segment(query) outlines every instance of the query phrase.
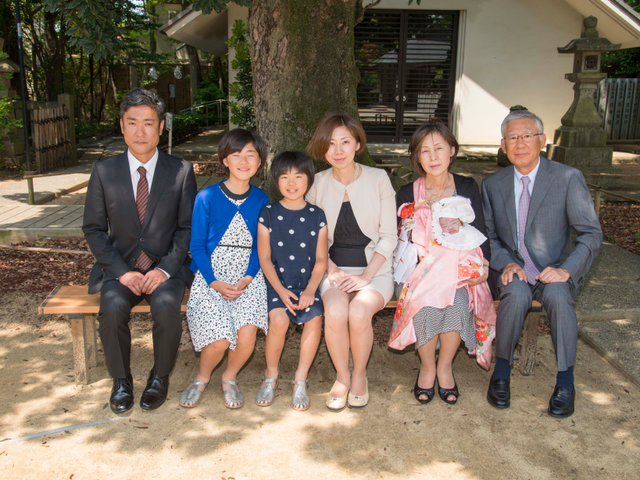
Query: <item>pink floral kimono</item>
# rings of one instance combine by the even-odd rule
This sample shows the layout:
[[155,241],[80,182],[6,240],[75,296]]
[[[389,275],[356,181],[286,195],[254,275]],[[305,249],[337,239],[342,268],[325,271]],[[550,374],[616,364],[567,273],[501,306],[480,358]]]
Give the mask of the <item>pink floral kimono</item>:
[[399,209],[399,216],[403,219],[403,223],[413,223],[412,238],[418,253],[419,262],[404,284],[398,303],[388,345],[392,348],[401,350],[417,341],[412,318],[424,307],[433,307],[442,309],[454,303],[455,293],[458,288],[465,288],[469,295],[469,310],[474,312],[476,336],[476,348],[469,351],[471,355],[476,355],[477,362],[488,371],[491,363],[491,344],[495,335],[496,314],[487,282],[471,287],[462,280],[482,276],[483,254],[479,247],[469,250],[459,250],[443,246],[436,238],[432,226],[433,217],[431,208],[424,200],[424,179],[420,178],[414,184],[414,204],[404,204]]

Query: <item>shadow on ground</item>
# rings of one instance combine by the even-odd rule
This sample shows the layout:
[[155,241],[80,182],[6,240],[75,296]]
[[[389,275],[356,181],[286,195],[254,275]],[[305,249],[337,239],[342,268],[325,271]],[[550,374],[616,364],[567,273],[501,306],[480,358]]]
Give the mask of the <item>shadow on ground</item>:
[[[636,478],[632,465],[640,459],[638,418],[640,391],[583,342],[579,344],[576,371],[577,413],[568,420],[551,419],[545,412],[555,379],[555,361],[549,336],[540,335],[535,376],[522,378],[516,367],[512,379],[512,408],[498,411],[486,404],[485,396],[489,375],[461,350],[454,365],[461,396],[457,405],[449,406],[436,397],[429,405],[420,406],[411,393],[419,365],[414,351],[399,353],[375,345],[369,367],[371,402],[365,409],[331,413],[323,405],[335,377],[326,349],[323,345],[310,372],[311,410],[297,413],[290,408],[290,380],[296,368],[299,336],[295,332],[287,344],[280,367],[281,382],[275,404],[263,409],[253,403],[264,367],[264,338],[259,339],[255,354],[238,377],[247,402],[241,410],[224,408],[218,383],[222,369],[217,369],[199,407],[190,410],[178,406],[179,395],[196,369],[197,359],[185,331],[166,404],[154,412],[143,412],[137,405],[129,416],[116,421],[9,444],[0,442],[0,466],[4,478],[130,478],[143,475],[147,478],[367,478],[446,477],[467,479],[558,478]],[[0,413],[0,440],[103,419],[116,418],[107,405],[111,383],[101,354],[88,386],[75,387],[73,376],[73,358],[69,323],[61,317],[38,317],[35,312],[41,299],[29,294],[0,295]],[[144,316],[132,321],[134,344],[132,361],[136,398],[141,394],[152,363],[150,321]]]

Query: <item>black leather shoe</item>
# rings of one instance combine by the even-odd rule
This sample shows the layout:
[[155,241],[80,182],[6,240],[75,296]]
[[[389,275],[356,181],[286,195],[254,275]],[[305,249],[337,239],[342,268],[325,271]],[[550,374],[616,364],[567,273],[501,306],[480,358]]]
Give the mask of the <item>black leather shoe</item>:
[[110,407],[113,412],[117,414],[121,414],[127,412],[133,407],[134,401],[132,376],[129,375],[125,378],[113,379],[113,385],[110,397]]
[[150,372],[147,385],[141,397],[140,404],[141,408],[147,410],[152,410],[157,408],[163,404],[167,396],[169,384],[169,376],[159,377],[154,367]]
[[575,405],[575,386],[571,392],[567,389],[563,387],[555,387],[554,391],[549,401],[548,414],[553,417],[560,418],[565,418],[571,416],[575,410],[574,403]]
[[489,404],[496,408],[508,408],[510,405],[510,380],[506,379],[491,379],[487,395],[487,400]]

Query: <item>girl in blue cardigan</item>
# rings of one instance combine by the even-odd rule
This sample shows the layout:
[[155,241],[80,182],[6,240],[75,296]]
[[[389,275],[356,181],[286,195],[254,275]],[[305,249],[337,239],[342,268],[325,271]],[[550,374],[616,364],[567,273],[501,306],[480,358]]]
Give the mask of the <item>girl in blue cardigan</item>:
[[263,141],[256,133],[241,129],[230,130],[220,141],[218,156],[230,176],[227,180],[204,189],[196,198],[193,215],[190,247],[193,260],[191,269],[196,273],[187,307],[187,317],[194,349],[201,352],[198,372],[181,396],[180,405],[194,408],[199,402],[213,370],[222,359],[225,352],[229,347],[228,364],[222,375],[222,388],[225,407],[236,409],[244,405],[244,397],[238,389],[237,374],[253,352],[258,327],[267,333],[268,325],[266,286],[257,253],[257,228],[259,212],[268,202],[268,195],[248,182],[264,166],[267,152]]

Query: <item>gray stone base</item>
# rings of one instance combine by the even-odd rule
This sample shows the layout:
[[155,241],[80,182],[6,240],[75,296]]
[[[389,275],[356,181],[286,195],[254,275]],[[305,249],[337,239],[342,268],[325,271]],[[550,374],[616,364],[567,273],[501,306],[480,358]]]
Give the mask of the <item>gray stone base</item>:
[[[549,145],[547,152],[548,158],[558,162],[571,166],[580,170],[585,174],[592,173],[604,173],[613,175],[622,174],[622,169],[619,167],[612,167],[612,163],[613,148],[609,147],[566,147],[558,145]],[[604,176],[586,175],[588,183],[595,184],[605,188],[614,188],[620,186],[620,177],[610,176]]]

